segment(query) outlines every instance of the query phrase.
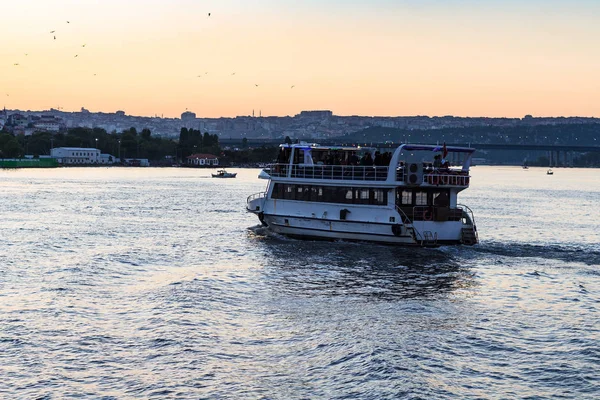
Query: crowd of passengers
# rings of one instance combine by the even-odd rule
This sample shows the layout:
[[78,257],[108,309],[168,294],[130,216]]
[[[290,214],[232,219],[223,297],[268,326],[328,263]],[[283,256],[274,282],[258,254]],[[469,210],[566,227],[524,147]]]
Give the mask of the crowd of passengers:
[[329,165],[373,166],[389,166],[392,156],[391,152],[380,153],[380,152],[376,150],[374,158],[369,151],[360,157],[354,152],[343,154],[341,156],[347,155],[346,159],[341,158],[333,154],[329,154],[324,164]]
[[[370,152],[366,152],[362,157],[358,156],[356,151],[348,152],[330,151],[328,152],[314,152],[308,157],[304,156],[298,164],[327,165],[338,165],[361,166],[389,166],[392,156],[392,152],[385,152],[383,153],[376,151],[373,156]],[[289,160],[289,155],[282,149],[279,154],[277,160],[277,164],[287,163]]]

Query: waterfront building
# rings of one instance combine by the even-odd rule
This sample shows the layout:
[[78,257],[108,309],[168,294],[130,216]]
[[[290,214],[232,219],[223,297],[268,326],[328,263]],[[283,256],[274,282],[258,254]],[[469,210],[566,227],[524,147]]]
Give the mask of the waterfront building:
[[217,156],[210,154],[205,154],[197,153],[199,154],[194,154],[187,157],[187,164],[191,166],[219,166],[219,161]]
[[[66,165],[79,165],[94,164],[111,165],[116,163],[120,163],[120,159],[110,154],[102,154],[99,149],[91,148],[78,148],[60,147],[51,149],[51,157],[57,160],[59,164]],[[45,156],[40,156],[41,158]]]

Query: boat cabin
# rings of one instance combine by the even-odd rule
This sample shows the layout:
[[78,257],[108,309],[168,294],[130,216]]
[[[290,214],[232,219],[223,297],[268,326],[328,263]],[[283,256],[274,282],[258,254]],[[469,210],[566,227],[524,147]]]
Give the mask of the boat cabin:
[[281,146],[277,163],[271,166],[273,182],[271,198],[309,202],[385,206],[394,205],[405,221],[461,221],[462,211],[457,206],[457,193],[469,186],[469,170],[471,158],[474,149],[433,145],[402,145],[395,149],[379,149],[372,147],[339,147],[303,143]]

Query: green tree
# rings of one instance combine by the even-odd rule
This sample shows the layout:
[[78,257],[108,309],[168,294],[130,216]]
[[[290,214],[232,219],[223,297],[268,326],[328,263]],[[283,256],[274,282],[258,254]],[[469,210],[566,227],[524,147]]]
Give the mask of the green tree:
[[0,158],[18,158],[23,156],[23,150],[15,136],[11,134],[0,134]]

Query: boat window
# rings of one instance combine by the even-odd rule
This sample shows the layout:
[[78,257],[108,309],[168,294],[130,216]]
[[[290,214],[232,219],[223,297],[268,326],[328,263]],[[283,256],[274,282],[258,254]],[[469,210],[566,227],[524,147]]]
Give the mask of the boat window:
[[415,205],[419,206],[422,205],[426,205],[428,204],[427,197],[427,192],[423,191],[419,191],[415,192]]
[[373,196],[370,200],[370,204],[381,205],[387,205],[387,200],[386,191],[382,189],[372,189],[370,193],[374,195]]
[[363,189],[356,189],[355,198],[355,203],[360,204],[369,204],[370,194],[370,190],[366,188],[361,188]]
[[412,196],[413,195],[412,190],[402,190],[401,195],[401,204],[406,205],[412,205],[413,201]]
[[345,200],[350,201],[352,201],[353,197],[353,190],[351,189],[344,189],[345,193]]
[[294,185],[286,185],[284,194],[284,198],[289,200],[293,200],[295,199],[294,192],[295,188]]

